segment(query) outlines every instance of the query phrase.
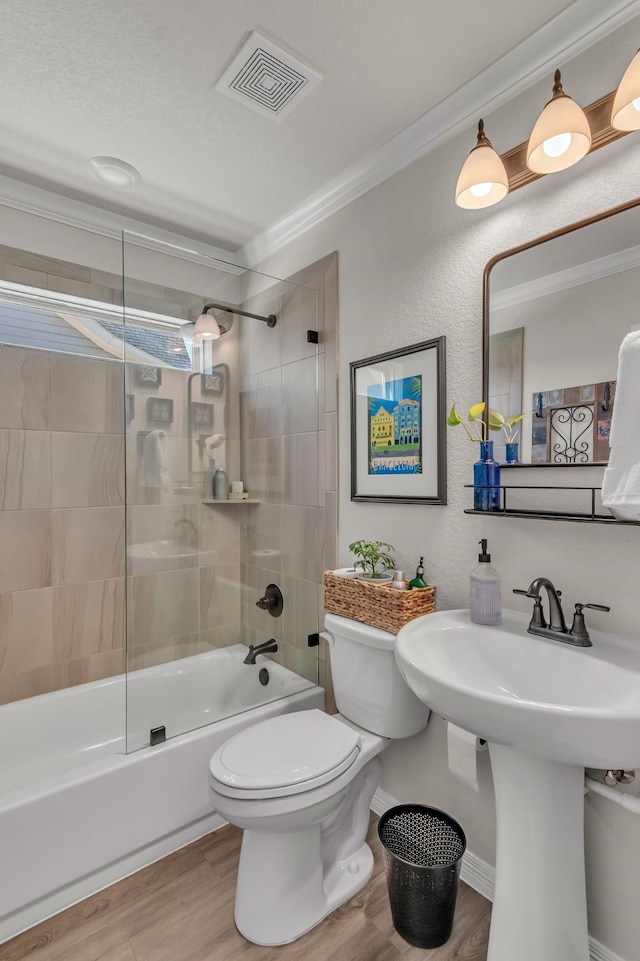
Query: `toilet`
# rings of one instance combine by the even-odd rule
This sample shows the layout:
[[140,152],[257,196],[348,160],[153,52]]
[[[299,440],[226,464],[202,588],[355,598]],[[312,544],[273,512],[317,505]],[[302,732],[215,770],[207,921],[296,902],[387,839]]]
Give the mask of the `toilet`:
[[394,659],[395,635],[337,615],[326,614],[323,636],[328,643],[338,715],[329,715],[319,710],[295,712],[264,720],[238,733],[218,749],[210,761],[210,786],[215,808],[223,818],[244,830],[238,871],[234,923],[245,938],[259,945],[285,944],[301,936],[367,884],[373,869],[373,855],[366,842],[371,802],[380,778],[380,755],[391,739],[406,738],[425,728],[430,712],[405,684]]

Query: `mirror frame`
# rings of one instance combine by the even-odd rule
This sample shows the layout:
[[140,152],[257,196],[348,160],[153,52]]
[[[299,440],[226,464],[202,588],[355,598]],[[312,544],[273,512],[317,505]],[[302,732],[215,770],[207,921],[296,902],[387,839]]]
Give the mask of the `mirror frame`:
[[[482,397],[488,408],[489,390],[489,368],[490,278],[491,270],[500,262],[509,257],[540,245],[631,209],[640,206],[640,196],[599,213],[572,223],[540,236],[534,239],[493,256],[486,264],[483,274],[483,372]],[[513,465],[527,468],[550,467],[590,467],[599,466],[592,463],[576,464],[528,464]],[[500,465],[504,467],[512,465]]]

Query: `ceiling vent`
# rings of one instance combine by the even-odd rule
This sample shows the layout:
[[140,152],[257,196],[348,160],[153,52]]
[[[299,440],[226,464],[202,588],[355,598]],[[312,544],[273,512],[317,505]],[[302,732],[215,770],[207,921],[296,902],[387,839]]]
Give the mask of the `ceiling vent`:
[[253,31],[216,84],[215,89],[278,122],[292,111],[308,93],[318,85],[322,78],[317,72],[275,44]]

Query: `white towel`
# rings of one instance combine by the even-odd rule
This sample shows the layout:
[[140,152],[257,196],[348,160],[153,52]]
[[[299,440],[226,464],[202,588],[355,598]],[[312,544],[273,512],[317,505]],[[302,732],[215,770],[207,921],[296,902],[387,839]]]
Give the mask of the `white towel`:
[[167,467],[165,445],[166,433],[162,430],[153,430],[144,437],[143,446],[141,472],[141,482],[143,486],[158,488],[167,491],[171,489],[170,480]]
[[609,463],[604,472],[602,491],[602,503],[611,510],[615,517],[622,520],[640,520],[640,329],[627,334],[620,347],[616,392],[611,425]]

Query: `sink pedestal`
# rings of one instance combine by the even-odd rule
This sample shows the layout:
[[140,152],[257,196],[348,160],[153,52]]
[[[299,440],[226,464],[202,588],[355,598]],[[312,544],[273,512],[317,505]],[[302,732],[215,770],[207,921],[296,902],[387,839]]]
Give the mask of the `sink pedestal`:
[[497,827],[496,878],[487,961],[589,961],[584,855],[584,769],[540,758],[500,744],[489,743],[495,792]]

